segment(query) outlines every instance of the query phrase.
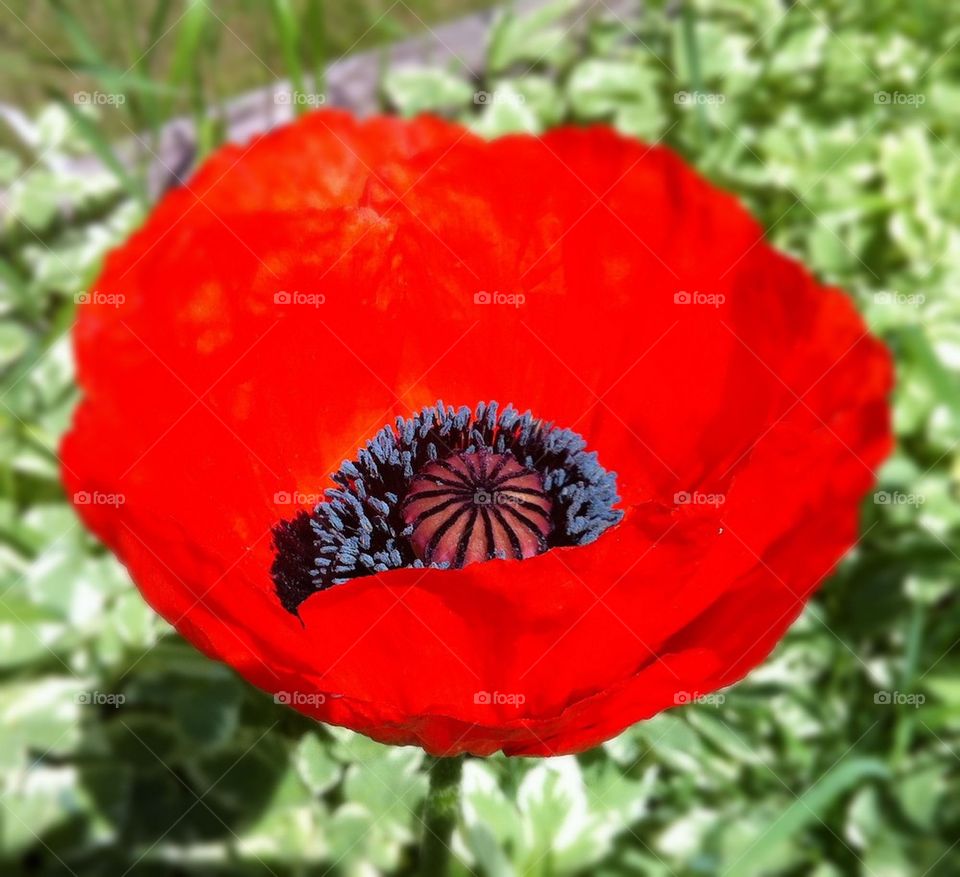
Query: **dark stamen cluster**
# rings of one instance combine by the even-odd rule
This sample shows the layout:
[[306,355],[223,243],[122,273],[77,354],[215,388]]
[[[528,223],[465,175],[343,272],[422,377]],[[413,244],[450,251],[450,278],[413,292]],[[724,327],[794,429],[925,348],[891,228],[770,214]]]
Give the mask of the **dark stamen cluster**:
[[[358,452],[356,460],[344,462],[332,478],[336,486],[325,491],[325,499],[314,510],[280,522],[274,529],[275,558],[271,571],[281,603],[291,613],[313,593],[358,577],[403,567],[448,567],[493,557],[527,557],[553,547],[588,544],[621,519],[623,513],[613,507],[618,500],[615,473],[605,471],[579,435],[508,407],[498,414],[497,403],[455,409],[440,402],[407,419],[398,417],[394,427],[386,426]],[[460,551],[461,531],[447,532],[443,549],[439,538],[428,555],[425,548],[443,521],[424,530],[424,521],[409,513],[415,502],[408,497],[417,493],[444,464],[459,467],[465,455],[482,481],[492,478],[488,471],[477,472],[480,455],[485,455],[485,466],[518,467],[529,481],[515,480],[513,485],[543,493],[541,514],[516,509],[530,519],[539,534],[533,551],[527,546],[518,552],[510,534],[534,538],[532,530],[507,511],[508,527],[488,537],[486,522],[498,520],[492,511],[482,516],[478,505],[462,557]],[[469,510],[459,518],[469,521]]]

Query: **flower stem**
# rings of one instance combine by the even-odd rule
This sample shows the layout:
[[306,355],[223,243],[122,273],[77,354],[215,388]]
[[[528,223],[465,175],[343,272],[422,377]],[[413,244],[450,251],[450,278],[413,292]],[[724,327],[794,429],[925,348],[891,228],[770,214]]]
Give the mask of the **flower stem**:
[[443,877],[449,873],[452,834],[458,818],[460,803],[460,784],[464,756],[433,758],[429,769],[430,783],[425,803],[423,820],[424,828],[420,852],[420,874],[424,877]]

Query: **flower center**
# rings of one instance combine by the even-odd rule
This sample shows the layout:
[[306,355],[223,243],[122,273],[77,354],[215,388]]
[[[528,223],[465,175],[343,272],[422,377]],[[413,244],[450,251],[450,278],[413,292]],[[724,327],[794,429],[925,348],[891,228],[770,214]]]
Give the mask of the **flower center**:
[[[395,425],[382,428],[351,461],[345,461],[332,477],[334,485],[312,512],[300,511],[290,520],[280,520],[272,531],[275,556],[271,572],[280,604],[293,614],[310,595],[357,578],[399,568],[432,566],[450,568],[492,559],[524,560],[555,547],[587,545],[620,520],[615,473],[603,469],[580,435],[509,407],[500,412],[496,403],[454,409],[440,402],[408,418],[397,418]],[[316,487],[295,485],[305,492]]]
[[544,491],[541,475],[521,465],[510,452],[499,454],[483,449],[473,453],[458,453],[430,463],[413,480],[402,505],[403,519],[412,530],[410,540],[414,553],[425,563],[437,563],[460,567],[473,562],[510,557],[518,560],[531,557],[547,549],[547,537],[550,532],[552,502]]

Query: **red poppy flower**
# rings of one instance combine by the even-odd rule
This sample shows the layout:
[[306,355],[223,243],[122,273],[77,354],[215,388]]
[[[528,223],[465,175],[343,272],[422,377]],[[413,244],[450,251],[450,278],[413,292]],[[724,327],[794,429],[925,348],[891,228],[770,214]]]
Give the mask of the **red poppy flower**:
[[646,146],[601,126],[483,141],[457,125],[430,118],[356,120],[344,113],[322,111],[242,147],[223,148],[183,187],[166,195],[142,229],[110,257],[74,332],[83,399],[63,448],[65,481],[86,524],[123,560],[149,603],[196,646],[305,713],[393,744],[418,744],[434,754],[551,754],[584,750],[663,709],[737,681],[764,658],[857,535],[858,507],[890,445],[887,398],[892,376],[886,351],[868,334],[844,293],[817,285],[798,264],[773,250],[737,200],[708,184],[666,148]]

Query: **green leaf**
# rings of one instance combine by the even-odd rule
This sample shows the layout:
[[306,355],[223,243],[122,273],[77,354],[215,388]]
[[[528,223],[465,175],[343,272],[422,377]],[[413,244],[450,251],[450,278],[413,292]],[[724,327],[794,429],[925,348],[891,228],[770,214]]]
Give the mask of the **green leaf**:
[[26,353],[29,348],[32,338],[27,329],[20,325],[8,321],[0,322],[0,368],[4,368],[17,360]]
[[205,749],[216,749],[232,740],[238,724],[242,692],[237,683],[227,679],[218,681],[184,681],[175,690],[173,696],[173,713],[183,734],[194,744]]
[[15,182],[10,191],[8,209],[10,217],[35,230],[41,231],[50,225],[58,214],[63,196],[63,185],[61,179],[55,174],[44,169],[36,169],[29,172]]
[[464,764],[462,788],[464,821],[462,831],[466,843],[487,875],[506,875],[512,873],[507,854],[508,849],[515,848],[519,841],[521,826],[516,808],[499,787],[495,773],[487,765],[480,761],[469,760]]
[[569,756],[541,762],[526,774],[517,793],[517,803],[521,819],[523,848],[522,873],[538,873],[574,874],[600,860],[609,848],[610,828],[602,816],[590,810],[580,768],[575,758]]
[[[4,745],[0,749],[0,767],[4,771],[26,763],[28,749],[51,755],[65,755],[72,751],[80,737],[78,720],[81,709],[87,709],[81,703],[82,697],[90,689],[85,680],[66,676],[35,676],[24,681],[8,682],[0,688],[0,726],[3,730]],[[65,673],[67,668],[57,665]]]
[[942,765],[937,762],[932,762],[925,766],[916,765],[903,777],[898,780],[892,791],[899,802],[904,815],[924,832],[933,832],[940,813],[943,795],[948,789],[948,780],[943,771]]
[[6,787],[3,792],[3,806],[0,810],[0,847],[6,855],[22,854],[35,845],[38,838],[82,812],[85,805],[74,768],[68,767],[48,767],[35,765],[29,769],[6,777]]
[[22,167],[22,163],[17,155],[9,150],[0,148],[0,185],[8,185],[20,174]]
[[423,758],[422,751],[410,748],[389,748],[378,758],[350,765],[346,773],[344,783],[344,793],[349,800],[367,808],[370,813],[378,815],[391,810],[405,822],[410,814],[415,812],[426,791],[427,785],[426,776],[418,771]]
[[652,140],[660,134],[664,125],[665,115],[659,105],[656,77],[642,61],[588,59],[573,69],[568,85],[568,92],[573,110],[582,120],[612,118],[617,127],[636,136]]
[[457,110],[470,104],[474,96],[474,88],[458,76],[436,68],[416,67],[402,67],[387,71],[383,81],[383,88],[388,98],[403,116],[411,116],[428,111]]
[[489,40],[488,57],[488,70],[495,74],[503,71],[512,64],[523,62],[531,66],[545,63],[554,64],[561,63],[569,55],[571,47],[564,38],[566,32],[561,20],[576,9],[578,0],[554,0],[531,12],[520,16],[511,11],[503,13],[494,26]]
[[294,756],[294,763],[298,774],[314,795],[322,795],[339,781],[342,768],[332,757],[315,733],[308,733],[301,739]]
[[534,109],[527,105],[525,96],[509,81],[493,84],[491,92],[483,90],[476,93],[474,99],[483,108],[480,115],[473,120],[472,126],[475,131],[484,137],[495,138],[508,133],[519,132],[536,133],[544,128]]
[[925,129],[917,126],[899,127],[896,134],[885,134],[880,143],[880,169],[884,177],[889,197],[894,200],[906,200],[912,205],[916,204],[917,199],[928,193],[935,166],[934,158]]

